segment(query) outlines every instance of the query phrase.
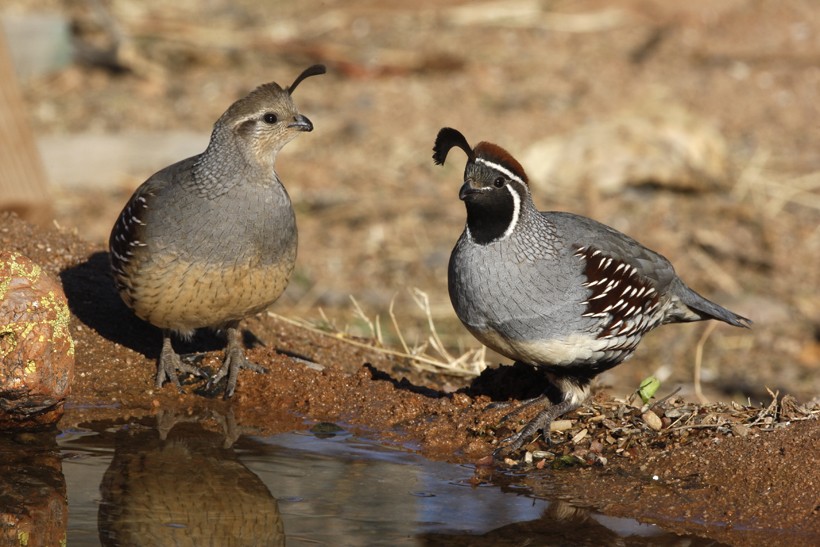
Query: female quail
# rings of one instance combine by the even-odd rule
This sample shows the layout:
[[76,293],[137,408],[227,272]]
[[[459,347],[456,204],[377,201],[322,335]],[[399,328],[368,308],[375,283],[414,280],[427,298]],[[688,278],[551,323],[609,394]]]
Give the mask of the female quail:
[[296,260],[297,232],[291,201],[273,167],[278,152],[301,132],[314,129],[309,119],[299,113],[290,96],[302,79],[325,72],[325,66],[315,65],[302,72],[290,87],[284,89],[275,83],[264,84],[229,107],[215,124],[209,144],[205,152],[162,169],[141,185],[126,204],[112,230],[109,242],[111,266],[120,296],[138,317],[164,330],[156,382],[158,388],[167,380],[179,386],[178,371],[203,375],[198,369],[182,362],[173,349],[170,336],[171,331],[188,338],[199,327],[226,329],[227,347],[222,367],[209,383],[210,388],[227,375],[226,397],[233,395],[240,368],[265,371],[245,358],[238,322],[245,317],[260,312],[274,303],[285,289]]
[[437,164],[443,164],[451,147],[462,148],[468,157],[459,197],[466,203],[467,224],[451,255],[448,276],[450,298],[459,319],[478,340],[504,356],[543,369],[555,389],[531,402],[546,405],[520,432],[507,439],[507,451],[517,450],[534,433],[541,430],[547,439],[551,420],[580,406],[589,394],[591,378],[629,358],[645,333],[662,324],[717,319],[738,327],[748,327],[752,322],[704,298],[683,284],[668,260],[620,232],[588,218],[564,212],[539,212],[533,203],[524,169],[508,152],[494,144],[482,142],[472,149],[463,135],[450,127],[441,129],[436,139],[433,158]]

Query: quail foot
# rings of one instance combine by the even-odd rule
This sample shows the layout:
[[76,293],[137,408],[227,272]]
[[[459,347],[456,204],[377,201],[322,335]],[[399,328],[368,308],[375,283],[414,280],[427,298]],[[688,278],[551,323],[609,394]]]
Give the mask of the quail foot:
[[515,451],[539,431],[548,439],[551,420],[580,406],[589,395],[592,378],[630,357],[645,333],[663,324],[717,319],[734,326],[749,327],[752,322],[708,300],[685,285],[666,258],[612,228],[588,218],[564,212],[540,212],[535,208],[523,168],[505,149],[484,141],[471,148],[463,134],[451,128],[442,128],[436,138],[433,157],[436,164],[443,164],[451,148],[458,147],[468,155],[459,197],[466,204],[467,224],[451,255],[448,273],[449,294],[457,316],[477,339],[500,354],[544,371],[551,384],[543,395],[523,405],[544,407],[538,414],[495,452],[497,456]]
[[303,71],[287,89],[275,83],[264,84],[230,106],[215,124],[206,151],[160,170],[138,188],[123,209],[112,230],[109,241],[111,268],[120,296],[138,317],[162,329],[163,341],[156,378],[157,388],[169,381],[178,387],[180,371],[203,376],[199,369],[182,362],[172,347],[171,333],[189,338],[197,328],[225,329],[228,344],[222,366],[208,384],[209,390],[227,375],[226,399],[234,394],[240,369],[265,370],[246,360],[238,321],[268,308],[284,291],[295,263],[297,248],[297,230],[290,198],[273,167],[279,151],[300,133],[313,130],[312,122],[297,110],[291,95],[303,79],[326,72],[323,65],[314,65]]

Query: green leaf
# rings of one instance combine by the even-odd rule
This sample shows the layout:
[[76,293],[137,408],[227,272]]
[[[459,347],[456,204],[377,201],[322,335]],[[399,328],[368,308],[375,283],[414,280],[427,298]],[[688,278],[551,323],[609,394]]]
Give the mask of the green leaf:
[[652,398],[660,386],[661,382],[655,376],[650,376],[643,380],[639,386],[638,393],[642,400],[646,404]]

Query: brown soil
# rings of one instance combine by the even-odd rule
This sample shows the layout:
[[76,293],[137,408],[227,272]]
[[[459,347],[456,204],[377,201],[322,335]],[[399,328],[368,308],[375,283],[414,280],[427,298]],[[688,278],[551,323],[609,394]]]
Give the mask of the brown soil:
[[[128,38],[111,65],[77,65],[25,85],[34,125],[42,136],[77,132],[186,129],[206,132],[225,107],[247,90],[271,78],[286,82],[311,62],[328,63],[329,74],[301,85],[297,102],[317,127],[282,153],[277,165],[297,208],[301,248],[296,276],[274,312],[318,322],[324,313],[338,329],[309,330],[267,315],[246,320],[251,358],[269,370],[268,375],[242,373],[235,398],[227,402],[186,385],[184,393],[152,387],[160,333],[131,316],[110,285],[104,241],[126,197],[150,172],[131,174],[103,189],[54,188],[58,228],[34,229],[11,217],[0,217],[0,249],[19,250],[61,278],[72,309],[78,368],[64,424],[144,416],[165,408],[233,412],[243,428],[267,434],[300,428],[313,421],[334,421],[434,458],[477,463],[476,481],[524,483],[535,492],[736,544],[803,544],[820,535],[820,426],[808,401],[820,394],[820,236],[816,178],[820,163],[817,61],[820,57],[820,8],[808,0],[667,3],[661,0],[553,2],[549,10],[526,18],[476,20],[493,10],[464,2],[462,12],[433,2],[356,1],[336,3],[310,0],[291,4],[238,3],[148,2],[114,15]],[[628,126],[670,110],[684,112],[689,145],[713,141],[699,127],[717,131],[719,143],[708,150],[719,157],[683,168],[683,174],[632,181],[616,196],[587,183],[557,188],[533,185],[538,205],[587,214],[625,231],[669,257],[688,284],[756,322],[751,332],[719,326],[702,346],[706,394],[724,405],[699,406],[689,403],[695,348],[706,331],[703,325],[664,327],[646,338],[634,359],[601,378],[610,387],[573,415],[571,429],[553,435],[554,447],[536,441],[528,450],[549,449],[548,458],[489,466],[486,457],[510,429],[497,423],[505,411],[485,409],[491,401],[525,398],[540,384],[531,371],[510,367],[486,371],[477,381],[420,371],[411,361],[386,355],[369,336],[368,323],[354,316],[347,295],[354,295],[368,317],[386,317],[394,296],[399,324],[410,343],[427,340],[426,316],[415,312],[406,292],[416,286],[429,295],[438,332],[453,354],[477,346],[455,320],[446,298],[446,258],[463,225],[463,207],[455,197],[462,165],[431,166],[431,140],[443,124],[460,128],[471,141],[494,140],[522,159],[535,142],[615,119]],[[673,398],[655,408],[664,429],[650,429],[635,406],[610,397],[631,392],[650,373],[665,374],[663,394],[682,384],[684,399]],[[589,165],[639,161],[648,155],[645,141],[594,148]],[[85,43],[106,46],[100,17],[77,4],[70,12]],[[213,370],[221,355],[222,339],[205,334],[180,349],[206,352],[200,364]],[[798,398],[779,398],[773,406],[766,386]],[[398,348],[398,336],[385,328],[384,345]],[[28,9],[43,2],[16,0],[13,5]]]

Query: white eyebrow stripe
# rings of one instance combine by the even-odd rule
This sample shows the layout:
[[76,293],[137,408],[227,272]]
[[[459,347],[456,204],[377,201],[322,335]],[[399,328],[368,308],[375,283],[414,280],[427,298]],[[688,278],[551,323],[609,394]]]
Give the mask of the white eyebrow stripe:
[[494,162],[489,161],[482,158],[476,158],[475,161],[484,165],[490,168],[498,171],[505,175],[509,178],[518,182],[522,184],[525,184],[523,180],[511,171],[505,167],[501,165]]

